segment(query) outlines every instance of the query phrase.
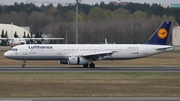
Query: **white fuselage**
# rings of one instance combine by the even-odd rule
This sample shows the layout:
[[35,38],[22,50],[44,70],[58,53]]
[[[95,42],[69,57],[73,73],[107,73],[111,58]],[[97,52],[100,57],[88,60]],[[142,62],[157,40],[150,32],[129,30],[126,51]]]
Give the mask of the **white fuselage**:
[[162,45],[157,45],[137,44],[63,44],[55,45],[49,44],[45,44],[37,45],[39,44],[36,44],[32,45],[19,45],[14,47],[10,50],[5,53],[4,56],[11,59],[22,60],[63,60],[68,59],[68,57],[78,56],[83,56],[83,54],[86,54],[100,52],[115,51],[114,53],[99,60],[122,60],[139,58],[148,56],[152,55],[157,54],[171,50],[173,50],[173,48],[172,46]]

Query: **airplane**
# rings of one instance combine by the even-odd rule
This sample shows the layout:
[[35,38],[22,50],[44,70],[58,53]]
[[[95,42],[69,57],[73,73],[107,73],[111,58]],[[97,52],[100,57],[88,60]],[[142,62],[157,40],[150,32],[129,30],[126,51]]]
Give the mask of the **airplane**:
[[164,21],[159,27],[153,34],[149,39],[148,41],[143,44],[33,44],[19,45],[12,48],[8,51],[3,54],[7,58],[17,60],[23,60],[23,62],[22,67],[25,68],[26,66],[26,61],[29,60],[58,60],[60,64],[79,65],[83,65],[84,69],[85,68],[89,67],[94,69],[95,65],[92,61],[105,60],[125,60],[141,58],[161,53],[168,51],[173,50],[173,46],[167,45],[166,44],[169,33],[169,31],[171,23],[170,21]]
[[[2,40],[7,41],[11,46],[12,47],[16,46],[17,45],[21,45],[26,44],[26,41],[36,40],[40,40],[42,42],[45,40],[62,40],[65,38],[0,38],[0,40]],[[3,41],[1,41],[1,42],[2,42]]]

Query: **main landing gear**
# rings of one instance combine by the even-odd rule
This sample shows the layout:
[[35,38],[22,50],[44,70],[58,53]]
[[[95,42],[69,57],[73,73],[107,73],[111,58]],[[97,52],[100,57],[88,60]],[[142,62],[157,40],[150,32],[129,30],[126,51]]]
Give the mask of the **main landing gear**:
[[91,62],[90,64],[88,63],[83,65],[84,68],[88,68],[89,65],[90,68],[94,68],[95,66],[95,64]]
[[23,60],[22,68],[25,68],[26,66],[26,60]]

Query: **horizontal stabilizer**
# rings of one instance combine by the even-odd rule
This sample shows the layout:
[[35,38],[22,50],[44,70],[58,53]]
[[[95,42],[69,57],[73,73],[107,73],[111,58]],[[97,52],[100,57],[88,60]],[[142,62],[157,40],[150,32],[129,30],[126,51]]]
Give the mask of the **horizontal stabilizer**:
[[171,46],[167,46],[165,47],[160,47],[155,50],[173,50],[173,47]]

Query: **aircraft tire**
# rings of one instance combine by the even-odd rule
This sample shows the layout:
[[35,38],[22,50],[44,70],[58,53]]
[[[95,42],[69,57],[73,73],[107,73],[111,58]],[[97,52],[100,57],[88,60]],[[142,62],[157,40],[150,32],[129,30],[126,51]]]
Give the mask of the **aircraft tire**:
[[90,68],[94,68],[95,66],[95,64],[94,63],[90,63]]
[[27,66],[24,64],[23,63],[22,68],[25,68]]

